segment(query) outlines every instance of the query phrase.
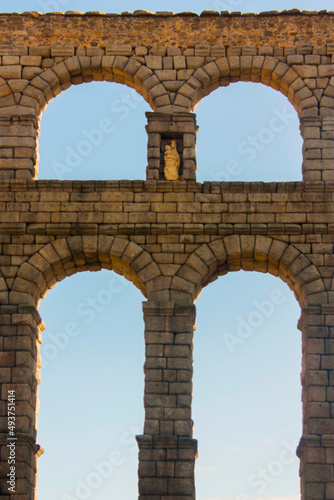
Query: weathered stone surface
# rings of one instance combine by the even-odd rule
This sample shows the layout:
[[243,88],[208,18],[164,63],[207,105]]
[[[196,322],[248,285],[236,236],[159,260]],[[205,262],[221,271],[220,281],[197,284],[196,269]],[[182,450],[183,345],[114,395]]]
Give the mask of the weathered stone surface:
[[[225,273],[241,269],[270,273],[283,279],[294,292],[302,310],[299,326],[303,333],[303,375],[304,434],[298,452],[301,459],[302,499],[333,499],[333,477],[334,345],[333,237],[334,137],[334,43],[329,43],[334,25],[333,14],[294,11],[264,12],[260,15],[205,11],[199,16],[190,12],[180,14],[141,12],[105,15],[99,11],[44,15],[34,12],[0,16],[4,44],[0,45],[0,183],[1,205],[0,319],[2,328],[0,363],[3,400],[9,386],[15,387],[20,405],[19,429],[33,435],[35,427],[36,387],[40,377],[39,341],[43,326],[35,307],[50,288],[78,271],[108,269],[123,275],[142,291],[147,300],[144,306],[146,354],[145,367],[145,435],[137,437],[140,449],[139,484],[141,500],[194,500],[194,465],[198,445],[192,438],[192,347],[195,318],[193,303],[203,287]],[[147,100],[156,113],[148,113],[148,164],[146,181],[37,181],[37,141],[40,115],[46,104],[69,86],[94,80],[105,80],[129,85]],[[191,112],[202,97],[220,87],[239,81],[261,82],[286,95],[300,116],[303,140],[303,182],[277,183],[196,183],[196,118]],[[166,181],[161,162],[166,144],[173,139],[181,160],[179,181]],[[33,495],[32,472],[26,464],[24,471],[29,499]],[[21,462],[34,464],[35,456],[31,449]]]

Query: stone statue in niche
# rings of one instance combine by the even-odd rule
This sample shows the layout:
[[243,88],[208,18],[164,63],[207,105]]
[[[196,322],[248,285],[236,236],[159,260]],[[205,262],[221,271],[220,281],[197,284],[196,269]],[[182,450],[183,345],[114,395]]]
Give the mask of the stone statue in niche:
[[180,157],[177,150],[176,141],[172,140],[170,145],[165,145],[164,161],[165,165],[164,169],[164,173],[165,179],[173,181],[179,179]]

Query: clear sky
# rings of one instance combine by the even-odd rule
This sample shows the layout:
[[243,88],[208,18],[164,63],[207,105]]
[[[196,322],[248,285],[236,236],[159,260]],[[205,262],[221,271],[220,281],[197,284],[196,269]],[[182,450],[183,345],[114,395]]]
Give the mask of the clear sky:
[[[301,335],[296,326],[300,313],[299,305],[285,283],[269,275],[239,272],[222,277],[207,287],[197,301],[197,327],[194,344],[194,437],[199,440],[199,457],[196,468],[197,500],[298,500],[299,496],[298,461],[294,453],[301,434]],[[46,449],[39,461],[39,498],[49,500],[112,499],[133,500],[137,495],[137,448],[133,436],[143,432],[143,378],[144,344],[141,293],[130,283],[108,271],[80,273],[58,284],[41,303],[40,313],[47,327],[43,335],[38,442]],[[52,101],[43,114],[40,139],[40,179],[144,179],[146,164],[145,112],[150,108],[134,91],[123,86],[106,83],[92,83],[71,88]],[[198,136],[198,180],[251,180],[280,181],[301,180],[301,141],[296,113],[284,96],[262,85],[239,83],[216,91],[201,102],[195,111],[200,129]],[[109,13],[140,9],[200,12],[205,9],[253,11],[315,8],[315,1],[287,0],[138,1],[80,0],[1,0],[1,11],[101,10]],[[92,145],[89,139],[105,118],[112,120],[115,129],[104,135],[99,144]],[[328,0],[317,0],[316,9],[332,9],[332,3]],[[273,117],[280,117],[282,128],[274,132],[270,125]],[[250,146],[250,137],[256,137],[261,147],[257,149]],[[69,164],[67,156],[71,153],[76,159]]]

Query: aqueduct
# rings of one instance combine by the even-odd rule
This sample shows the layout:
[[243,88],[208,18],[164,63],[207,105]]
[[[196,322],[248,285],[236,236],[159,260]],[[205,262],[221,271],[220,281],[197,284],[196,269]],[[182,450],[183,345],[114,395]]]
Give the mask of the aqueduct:
[[[201,14],[139,11],[120,15],[91,12],[1,14],[0,77],[0,220],[1,422],[1,500],[30,500],[34,498],[39,447],[36,443],[36,408],[40,366],[39,349],[43,325],[37,310],[40,299],[58,282],[76,272],[104,268],[117,271],[138,286],[147,300],[144,304],[146,353],[145,374],[145,423],[143,435],[137,437],[139,448],[139,500],[195,500],[194,466],[198,445],[192,434],[191,405],[192,383],[192,341],[195,313],[194,301],[203,287],[222,274],[243,269],[270,273],[283,279],[294,292],[302,311],[299,324],[303,337],[303,433],[299,447],[302,500],[334,500],[334,263],[333,252],[334,232],[333,201],[334,170],[334,12],[301,12],[295,9],[291,11],[248,14],[206,11]],[[135,89],[153,108],[148,115],[148,160],[146,181],[75,181],[37,180],[39,119],[48,102],[70,86],[95,80],[122,83]],[[303,140],[303,181],[286,183],[236,182],[196,182],[196,118],[192,112],[197,103],[216,88],[240,81],[260,82],[283,93],[298,112]],[[16,422],[17,441],[16,492],[8,490],[8,428],[7,407],[8,389],[16,392],[17,415]],[[163,148],[171,140],[176,142],[181,161],[179,180],[169,181],[164,178]]]

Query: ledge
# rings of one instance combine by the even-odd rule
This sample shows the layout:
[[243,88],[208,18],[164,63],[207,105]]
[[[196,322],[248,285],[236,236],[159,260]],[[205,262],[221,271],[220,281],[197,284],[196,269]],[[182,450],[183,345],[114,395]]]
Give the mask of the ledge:
[[172,192],[179,193],[183,192],[214,193],[214,194],[227,192],[242,193],[279,193],[312,192],[332,192],[334,189],[334,181],[291,181],[287,182],[237,181],[230,182],[208,181],[201,183],[193,181],[163,181],[150,180],[146,181],[142,180],[96,180],[32,180],[10,179],[8,180],[0,180],[0,190],[5,192],[10,191],[16,192],[25,191],[50,191],[73,192],[87,193],[92,192],[113,192],[117,191],[128,192]]

